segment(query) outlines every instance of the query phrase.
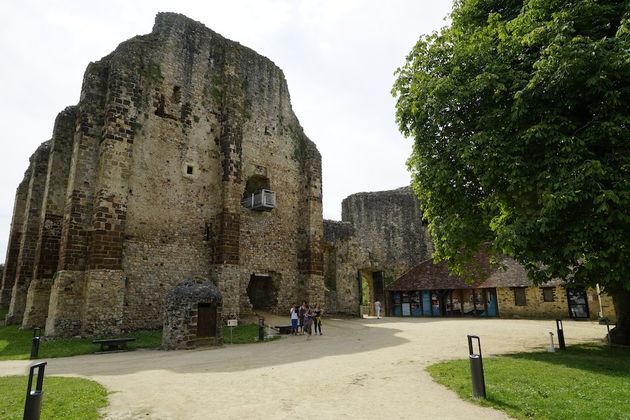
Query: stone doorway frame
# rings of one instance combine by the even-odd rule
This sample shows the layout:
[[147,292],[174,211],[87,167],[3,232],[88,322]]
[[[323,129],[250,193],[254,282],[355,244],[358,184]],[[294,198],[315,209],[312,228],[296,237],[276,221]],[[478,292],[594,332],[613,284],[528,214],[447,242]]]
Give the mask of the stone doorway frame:
[[[267,272],[263,273],[259,272],[252,272],[247,283],[246,290],[246,294],[252,309],[253,310],[263,310],[272,311],[276,309],[278,304],[278,294],[279,296],[278,279],[279,275],[276,273]],[[267,301],[262,306],[258,304],[258,298],[253,299],[251,287],[258,287],[258,284],[263,284],[263,300]]]
[[[385,315],[389,314],[389,304],[386,295],[385,284],[382,270],[377,270],[370,268],[366,269],[358,269],[357,273],[359,308],[359,314],[362,315],[376,316],[374,308],[375,297],[379,299],[381,303],[381,315]],[[367,305],[364,305],[363,292],[367,287]]]

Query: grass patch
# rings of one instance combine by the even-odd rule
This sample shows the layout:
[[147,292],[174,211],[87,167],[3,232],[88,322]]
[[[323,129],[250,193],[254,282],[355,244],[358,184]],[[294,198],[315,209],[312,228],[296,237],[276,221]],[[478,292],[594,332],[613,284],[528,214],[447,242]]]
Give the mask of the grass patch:
[[[243,344],[259,342],[258,339],[258,324],[243,324],[233,328],[232,335],[232,344]],[[223,340],[225,344],[230,344],[230,330],[232,327],[227,327],[227,326],[223,328]],[[278,336],[270,336],[264,341],[272,341],[281,338]],[[267,327],[265,327],[265,334],[267,331]]]
[[[33,334],[31,330],[22,330],[14,325],[0,327],[0,360],[19,360],[28,359],[30,355],[32,339]],[[72,338],[68,339],[40,340],[39,358],[46,358],[65,357],[93,353],[100,350],[100,345],[92,344],[93,338]],[[161,343],[162,330],[155,331],[139,331],[126,334],[122,334],[126,337],[135,337],[136,341],[128,343],[128,349],[147,348],[153,348],[158,347]]]
[[[546,353],[522,353],[484,359],[484,364],[487,400],[474,400],[479,404],[493,407],[521,419],[630,419],[630,348],[607,347],[595,344],[568,347],[566,352]],[[431,365],[427,369],[435,381],[455,391],[463,399],[472,400],[469,360],[456,360]]]
[[[99,384],[93,381],[81,378],[61,377],[51,377],[45,376],[43,384],[43,393],[41,419],[101,419],[98,410],[107,405],[107,391]],[[0,377],[0,388],[2,396],[0,400],[0,419],[22,419],[25,401],[27,382],[27,376]]]

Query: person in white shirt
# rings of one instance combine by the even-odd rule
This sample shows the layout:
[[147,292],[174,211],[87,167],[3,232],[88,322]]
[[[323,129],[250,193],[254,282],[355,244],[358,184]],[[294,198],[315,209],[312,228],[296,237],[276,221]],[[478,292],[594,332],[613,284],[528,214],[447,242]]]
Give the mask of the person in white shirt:
[[374,306],[377,317],[377,319],[380,319],[381,304],[379,299],[377,298],[374,303]]

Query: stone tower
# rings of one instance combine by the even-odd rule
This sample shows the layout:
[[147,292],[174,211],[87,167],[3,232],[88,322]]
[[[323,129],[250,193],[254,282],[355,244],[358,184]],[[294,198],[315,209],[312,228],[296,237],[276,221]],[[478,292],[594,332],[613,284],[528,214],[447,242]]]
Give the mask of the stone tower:
[[17,192],[0,298],[0,305],[9,306],[8,321],[26,326],[45,325],[47,336],[116,334],[126,330],[160,327],[165,294],[186,277],[210,278],[222,292],[224,316],[248,314],[259,308],[282,312],[296,300],[323,301],[321,157],[314,144],[306,137],[292,109],[286,81],[281,70],[266,58],[179,14],[159,13],[151,33],[128,40],[109,55],[87,67],[79,103],[58,115],[51,141],[43,143],[31,158],[31,163]]

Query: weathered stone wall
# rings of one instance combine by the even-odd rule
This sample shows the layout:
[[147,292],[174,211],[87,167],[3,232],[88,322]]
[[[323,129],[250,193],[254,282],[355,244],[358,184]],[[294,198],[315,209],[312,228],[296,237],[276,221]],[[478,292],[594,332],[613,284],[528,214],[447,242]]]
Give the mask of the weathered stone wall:
[[514,288],[497,288],[497,298],[500,317],[505,318],[519,317],[524,318],[568,318],[568,306],[566,292],[562,286],[554,286],[554,302],[544,302],[542,289],[538,287],[525,287],[526,306],[519,306],[515,305]]
[[15,278],[13,286],[11,300],[7,317],[7,323],[22,323],[26,303],[27,291],[33,275],[37,244],[41,222],[41,213],[48,170],[51,141],[43,142],[31,157],[30,161],[31,171],[23,219],[22,232],[16,266]]
[[[604,292],[600,292],[601,308],[597,299],[597,291],[590,289],[586,292],[588,293],[589,305],[590,308],[596,308],[593,310],[591,310],[591,318],[595,320],[594,316],[599,316],[598,312],[601,310],[604,318],[608,318],[611,322],[611,323],[615,323],[617,318],[612,296],[611,296]],[[591,302],[595,302],[592,307]]]
[[15,282],[15,278],[22,234],[26,204],[31,175],[31,167],[30,165],[17,189],[14,204],[13,213],[5,262],[0,293],[0,307],[5,309],[9,308],[13,287]]
[[358,271],[364,271],[370,278],[372,273],[381,271],[386,285],[394,280],[416,265],[431,257],[432,245],[429,235],[422,224],[422,215],[416,198],[409,186],[397,190],[355,194],[348,197],[342,202],[342,222],[324,221],[325,243],[324,271],[328,290],[327,307],[340,312],[358,314],[360,298]]
[[[61,113],[56,125],[47,177],[29,177],[47,183],[43,209],[30,204],[35,190],[29,185],[29,197],[16,199],[16,206],[25,201],[25,212],[37,210],[43,224],[13,223],[22,243],[32,244],[35,264],[23,272],[37,273],[29,296],[24,326],[45,323],[47,335],[116,334],[123,330],[161,326],[163,297],[180,279],[195,276],[212,277],[225,297],[224,313],[232,317],[247,314],[253,309],[246,290],[253,274],[268,278],[274,293],[274,311],[285,312],[292,302],[305,298],[314,302],[324,300],[321,199],[321,158],[314,144],[307,138],[291,108],[287,85],[281,70],[269,60],[183,16],[163,12],[157,16],[153,32],[122,43],[112,54],[87,67],[79,104]],[[266,188],[277,192],[277,208],[264,212],[249,210],[240,204],[251,178],[266,180]],[[28,285],[30,279],[18,274],[28,255],[20,245],[17,276],[20,285]],[[25,300],[26,289],[13,297]],[[14,312],[21,317],[23,305]]]
[[57,116],[54,127],[45,185],[43,202],[40,218],[40,223],[34,262],[33,278],[28,289],[26,305],[22,326],[26,328],[37,326],[44,327],[48,311],[48,303],[54,274],[57,270],[61,235],[61,229],[66,196],[72,146],[77,115],[75,107],[68,107]]
[[[514,317],[527,318],[560,319],[565,319],[569,318],[569,307],[567,297],[567,292],[564,286],[557,285],[553,286],[554,301],[550,302],[544,302],[543,287],[534,287],[532,286],[524,288],[526,299],[526,305],[518,307],[515,303],[514,288],[497,288],[497,297],[499,308],[499,316],[503,318],[510,318]],[[597,321],[600,308],[596,290],[592,289],[587,289],[587,299],[590,319]],[[615,317],[614,308],[611,297],[602,292],[601,297],[603,311],[605,316],[614,321]]]
[[360,248],[354,228],[350,223],[328,220],[324,220],[324,241],[326,245],[324,256],[324,270],[326,289],[326,311],[332,313],[337,312],[358,315],[361,296],[359,295],[358,278],[358,270],[372,266],[366,251]]
[[342,220],[353,225],[355,229],[359,246],[368,253],[370,259],[383,268],[386,283],[393,281],[409,269],[430,257],[432,253],[432,242],[422,223],[422,216],[417,199],[410,187],[403,187],[396,190],[353,194],[342,201]]

